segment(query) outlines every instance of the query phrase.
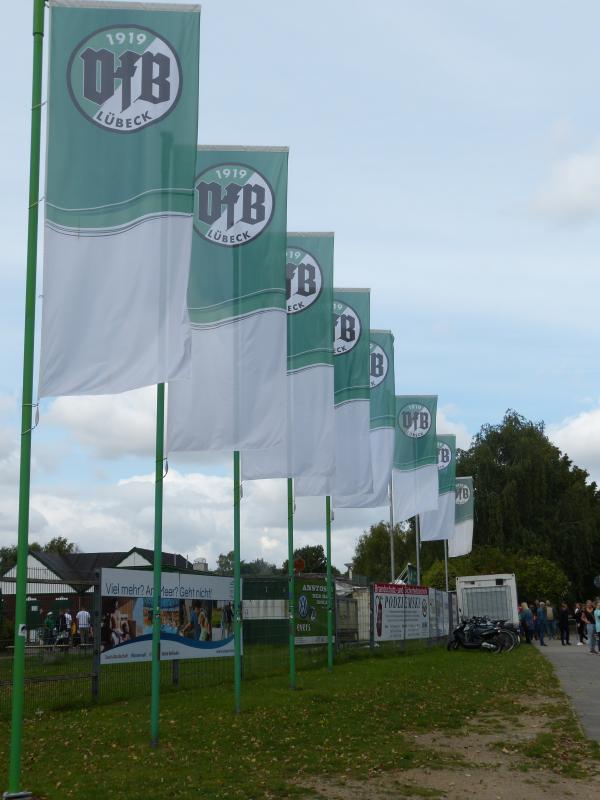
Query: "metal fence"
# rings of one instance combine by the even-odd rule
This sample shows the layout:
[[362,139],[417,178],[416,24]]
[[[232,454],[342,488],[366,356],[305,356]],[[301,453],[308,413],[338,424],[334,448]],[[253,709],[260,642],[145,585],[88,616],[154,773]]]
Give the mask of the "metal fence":
[[[40,570],[30,571],[28,577],[25,710],[29,714],[50,709],[125,699],[150,694],[151,663],[147,662],[100,665],[100,584],[96,581],[85,584],[69,585]],[[244,577],[243,584],[243,680],[285,674],[289,669],[289,640],[288,578],[284,576]],[[398,640],[379,645],[373,642],[374,607],[372,586],[355,584],[346,579],[336,579],[334,612],[336,660],[341,661],[352,656],[357,647],[373,651],[378,647],[398,648],[412,651],[444,641],[452,620],[447,618],[452,605],[429,601],[429,637],[418,640]],[[161,688],[163,692],[233,682],[233,660],[223,657],[161,662]],[[9,716],[11,707],[14,616],[14,579],[0,578],[2,603],[0,609],[0,719]],[[328,660],[326,646],[321,645],[296,645],[295,652],[297,670],[307,670],[324,666]],[[68,629],[59,621],[66,608],[74,621],[79,610],[87,609],[96,623],[88,630]]]

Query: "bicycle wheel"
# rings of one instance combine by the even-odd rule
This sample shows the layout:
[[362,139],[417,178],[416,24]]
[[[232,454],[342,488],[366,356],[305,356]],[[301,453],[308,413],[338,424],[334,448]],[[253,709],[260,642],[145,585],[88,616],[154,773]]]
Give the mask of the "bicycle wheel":
[[498,634],[498,637],[502,643],[502,649],[506,652],[510,652],[515,646],[516,642],[516,638],[510,630],[506,629],[502,629]]
[[486,648],[487,652],[491,654],[495,654],[497,655],[503,652],[503,643],[501,638],[499,634],[489,640],[490,644],[496,645],[494,649],[490,648]]

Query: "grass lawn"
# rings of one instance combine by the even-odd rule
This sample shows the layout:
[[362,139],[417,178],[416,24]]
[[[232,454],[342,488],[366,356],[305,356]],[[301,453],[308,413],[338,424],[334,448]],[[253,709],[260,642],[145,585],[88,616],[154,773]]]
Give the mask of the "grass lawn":
[[[562,709],[553,718],[553,726],[514,756],[525,770],[539,758],[558,774],[567,772],[580,762],[581,747],[593,757],[599,749],[584,738],[561,694],[549,663],[532,648],[521,647],[517,652],[497,657],[478,652],[448,653],[440,647],[409,655],[386,653],[370,658],[359,657],[336,666],[332,674],[321,668],[299,673],[299,691],[289,691],[285,676],[249,680],[243,684],[243,714],[232,715],[232,686],[199,686],[163,695],[160,746],[155,752],[149,748],[149,702],[146,697],[80,709],[40,712],[26,720],[22,784],[40,798],[94,798],[161,800],[168,798],[243,798],[247,800],[320,796],[317,790],[306,787],[315,778],[333,783],[365,778],[390,770],[455,767],[462,763],[454,755],[451,765],[442,751],[425,747],[418,734],[447,732],[459,734],[466,720],[483,719],[491,727],[500,722],[517,725],[527,709],[522,703],[525,690],[529,701],[540,686],[545,687],[536,702]],[[8,726],[3,724],[0,734],[0,788],[5,788],[8,753]]]

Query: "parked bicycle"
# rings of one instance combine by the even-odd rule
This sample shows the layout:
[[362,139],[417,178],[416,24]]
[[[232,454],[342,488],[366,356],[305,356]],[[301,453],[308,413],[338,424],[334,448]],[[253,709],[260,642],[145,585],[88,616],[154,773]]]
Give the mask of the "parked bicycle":
[[470,619],[465,619],[455,628],[447,646],[447,650],[456,650],[460,648],[469,649],[482,649],[492,654],[498,654],[512,650],[516,644],[516,637],[513,631],[485,618],[474,617]]

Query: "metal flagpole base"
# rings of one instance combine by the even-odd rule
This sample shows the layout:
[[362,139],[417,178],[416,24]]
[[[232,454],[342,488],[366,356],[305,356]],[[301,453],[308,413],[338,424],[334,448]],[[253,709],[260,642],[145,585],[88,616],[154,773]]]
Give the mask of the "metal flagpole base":
[[3,800],[24,800],[27,798],[32,798],[32,792],[25,790],[24,791],[14,792],[4,792],[2,796]]

